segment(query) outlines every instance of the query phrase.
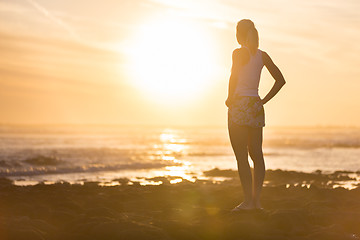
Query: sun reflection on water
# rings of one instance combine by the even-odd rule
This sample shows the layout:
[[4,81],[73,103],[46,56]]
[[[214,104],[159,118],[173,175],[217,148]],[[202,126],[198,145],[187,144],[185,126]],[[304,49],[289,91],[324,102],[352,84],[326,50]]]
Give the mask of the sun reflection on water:
[[181,139],[177,133],[173,130],[169,129],[165,129],[159,136],[160,144],[156,144],[152,147],[157,150],[155,152],[156,154],[161,156],[165,160],[176,160],[176,158],[184,154],[185,151],[187,147],[185,144],[187,143],[186,139]]
[[180,178],[176,178],[178,179],[170,180],[171,185],[172,184],[175,184],[183,181],[184,180]]
[[187,140],[179,136],[178,132],[171,129],[165,129],[159,136],[160,144],[155,144],[154,147],[157,150],[153,153],[158,155],[163,160],[170,161],[177,165],[171,166],[167,166],[162,170],[154,171],[157,176],[163,176],[180,177],[171,180],[170,182],[171,184],[180,182],[184,179],[194,182],[195,181],[191,175],[189,174],[192,166],[192,164],[188,161],[181,159],[182,156],[186,155],[185,151],[189,147],[185,144],[187,144]]
[[[161,142],[172,142],[174,139],[174,134],[173,134],[169,132],[165,133],[166,132],[160,134],[160,138]],[[164,131],[168,131],[170,130],[166,130]]]

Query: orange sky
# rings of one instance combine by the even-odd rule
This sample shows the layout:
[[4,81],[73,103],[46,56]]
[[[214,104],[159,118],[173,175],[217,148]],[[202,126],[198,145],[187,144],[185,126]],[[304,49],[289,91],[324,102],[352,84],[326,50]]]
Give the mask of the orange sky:
[[[287,83],[277,96],[265,106],[267,126],[292,125],[313,125],[360,126],[360,80],[360,59],[359,52],[360,32],[360,2],[348,0],[338,1],[295,1],[277,0],[272,1],[188,0],[87,1],[43,0],[6,0],[0,2],[0,114],[0,123],[28,124],[51,123],[173,125],[226,125],[226,108],[224,104],[227,92],[232,50],[237,47],[235,36],[236,22],[243,18],[253,19],[260,35],[260,49],[268,52],[283,73]],[[274,82],[264,67],[260,87],[260,96],[264,96]]]

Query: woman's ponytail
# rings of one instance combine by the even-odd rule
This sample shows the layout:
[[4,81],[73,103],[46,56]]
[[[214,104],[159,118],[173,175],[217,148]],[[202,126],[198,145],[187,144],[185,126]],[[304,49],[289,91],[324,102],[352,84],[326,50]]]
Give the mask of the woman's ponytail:
[[246,42],[246,44],[252,52],[254,52],[258,49],[259,45],[259,39],[258,32],[255,27],[250,27],[247,33]]

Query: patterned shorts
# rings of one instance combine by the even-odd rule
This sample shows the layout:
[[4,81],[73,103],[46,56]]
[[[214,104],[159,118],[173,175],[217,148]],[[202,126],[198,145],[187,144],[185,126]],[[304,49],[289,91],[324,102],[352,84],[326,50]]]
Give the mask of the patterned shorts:
[[256,128],[265,126],[265,117],[264,108],[262,103],[260,97],[256,96],[236,96],[232,104],[228,110],[228,122],[229,126],[237,125],[238,126],[247,126]]

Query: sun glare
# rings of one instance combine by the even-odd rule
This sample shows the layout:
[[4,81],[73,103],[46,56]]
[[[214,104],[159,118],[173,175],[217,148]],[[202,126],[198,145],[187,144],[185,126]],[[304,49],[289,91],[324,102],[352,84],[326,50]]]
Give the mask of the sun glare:
[[192,100],[206,90],[212,83],[212,78],[215,67],[211,49],[211,37],[200,27],[185,21],[173,20],[165,20],[144,24],[140,29],[133,42],[134,45],[130,53],[133,80],[137,87],[149,94],[148,96],[158,101],[173,103],[176,101],[181,101]]

